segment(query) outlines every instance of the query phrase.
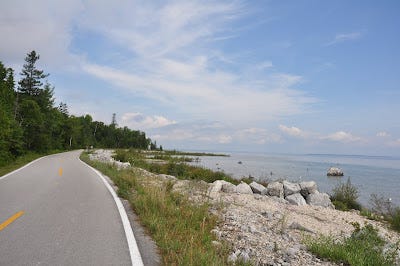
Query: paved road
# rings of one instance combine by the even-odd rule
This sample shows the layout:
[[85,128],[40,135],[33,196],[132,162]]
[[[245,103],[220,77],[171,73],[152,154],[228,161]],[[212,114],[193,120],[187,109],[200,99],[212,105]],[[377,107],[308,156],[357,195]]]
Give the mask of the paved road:
[[92,170],[79,160],[79,150],[65,153],[48,156],[37,161],[27,167],[0,180],[0,223],[4,228],[0,230],[0,265],[130,265],[135,264],[135,258],[131,261],[131,254],[121,218],[116,203],[100,177]]

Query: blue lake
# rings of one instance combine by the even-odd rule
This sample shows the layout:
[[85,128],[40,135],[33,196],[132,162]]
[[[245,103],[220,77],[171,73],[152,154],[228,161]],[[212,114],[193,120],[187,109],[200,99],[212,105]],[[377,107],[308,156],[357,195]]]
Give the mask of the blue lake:
[[[370,199],[370,195],[374,193],[391,199],[394,204],[400,206],[400,158],[380,156],[327,155],[319,155],[315,154],[305,155],[275,155],[240,153],[228,153],[231,157],[200,157],[200,162],[192,164],[198,165],[215,170],[221,170],[237,178],[252,176],[259,180],[273,180],[282,178],[293,181],[306,181],[313,180],[317,182],[320,191],[329,193],[340,182],[346,182],[349,176],[351,181],[359,190],[359,200],[363,205],[368,206]],[[344,171],[344,177],[326,177],[327,169],[332,166],[339,167]]]

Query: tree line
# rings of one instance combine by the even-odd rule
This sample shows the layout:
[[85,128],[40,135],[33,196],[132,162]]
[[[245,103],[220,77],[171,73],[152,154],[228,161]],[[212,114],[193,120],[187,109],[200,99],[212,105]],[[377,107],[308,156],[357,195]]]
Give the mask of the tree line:
[[137,130],[132,130],[127,127],[118,127],[113,113],[112,123],[108,125],[99,121],[94,121],[90,115],[78,116],[70,115],[66,103],[55,105],[54,94],[54,87],[45,79],[50,75],[37,68],[36,64],[41,56],[33,51],[27,54],[20,76],[20,80],[16,84],[13,69],[5,66],[0,60],[0,166],[10,163],[17,157],[29,152],[45,153],[54,150],[63,150],[81,148],[92,146],[106,148],[134,148],[145,149],[149,148],[156,149],[157,147],[144,132]]

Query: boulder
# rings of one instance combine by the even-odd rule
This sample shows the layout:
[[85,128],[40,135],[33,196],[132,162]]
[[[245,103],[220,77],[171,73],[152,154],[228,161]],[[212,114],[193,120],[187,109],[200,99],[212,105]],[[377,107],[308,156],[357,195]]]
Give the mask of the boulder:
[[283,181],[284,194],[285,196],[286,197],[293,194],[299,193],[301,190],[300,185],[297,183],[292,183],[287,181]]
[[250,186],[247,184],[243,182],[240,183],[240,184],[236,186],[236,192],[242,194],[253,194],[253,192]]
[[236,186],[233,184],[229,182],[222,180],[223,182],[222,187],[222,191],[226,193],[235,193],[236,191]]
[[211,185],[209,189],[209,193],[216,193],[220,192],[222,188],[223,182],[227,182],[222,180],[221,180],[218,180],[214,181]]
[[331,167],[328,169],[327,176],[343,176],[344,174],[342,170],[343,169],[341,169],[337,167]]
[[[275,197],[283,198],[284,191],[283,188],[283,184],[279,182],[272,182],[268,184],[267,189],[267,195]],[[262,192],[263,193],[266,191]]]
[[253,181],[254,182],[250,183],[250,186],[253,192],[257,194],[260,194],[265,190],[267,189],[262,185],[258,183]]
[[167,180],[177,180],[177,178],[175,176],[163,174],[159,174],[159,177]]
[[316,192],[318,193],[309,194],[307,197],[306,202],[310,205],[315,206],[319,206],[331,208],[334,208],[334,206],[331,201],[329,195],[325,193],[320,193]]
[[299,192],[303,195],[302,196],[306,198],[308,196],[306,195],[312,194],[317,192],[317,186],[316,182],[312,181],[307,181],[309,182],[302,182],[299,184],[300,186],[301,191]]
[[295,193],[290,195],[285,198],[290,204],[295,205],[301,206],[303,205],[307,205],[307,204],[303,196],[299,193]]

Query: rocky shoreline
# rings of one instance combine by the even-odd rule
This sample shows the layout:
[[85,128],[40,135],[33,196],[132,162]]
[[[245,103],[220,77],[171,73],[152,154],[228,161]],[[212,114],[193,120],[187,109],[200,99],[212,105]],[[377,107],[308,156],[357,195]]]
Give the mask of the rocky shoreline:
[[[249,184],[243,183],[236,185],[222,180],[218,180],[211,184],[201,181],[179,180],[172,176],[154,174],[142,169],[135,168],[147,181],[149,185],[165,186],[165,182],[174,182],[173,189],[178,192],[186,194],[194,202],[211,202],[211,212],[219,217],[220,222],[213,231],[218,240],[213,242],[215,248],[220,248],[222,242],[229,244],[232,251],[228,259],[233,263],[239,260],[246,261],[256,265],[272,265],[276,266],[291,265],[338,265],[331,262],[321,260],[309,252],[304,244],[304,238],[308,236],[331,235],[338,239],[350,236],[354,229],[352,223],[358,223],[362,226],[369,223],[379,230],[379,234],[389,243],[396,244],[400,239],[400,234],[389,229],[387,224],[381,222],[370,220],[360,215],[358,211],[346,212],[335,210],[327,194],[318,192],[317,184],[312,181],[297,183],[293,183],[285,181],[269,183],[266,187],[255,182]],[[92,159],[114,164],[118,164],[111,160],[111,154],[108,150],[106,154],[100,151],[90,157]]]

